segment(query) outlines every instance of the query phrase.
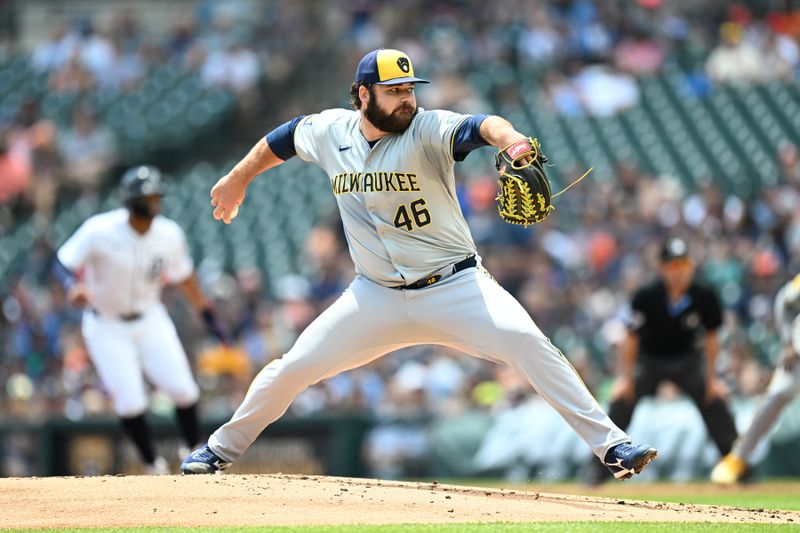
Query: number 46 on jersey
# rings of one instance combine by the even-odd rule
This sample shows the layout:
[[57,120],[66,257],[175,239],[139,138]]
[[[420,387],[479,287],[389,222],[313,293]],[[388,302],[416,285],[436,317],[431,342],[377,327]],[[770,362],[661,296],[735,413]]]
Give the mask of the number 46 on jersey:
[[398,206],[394,219],[394,226],[400,228],[404,228],[408,231],[412,231],[416,228],[420,228],[430,224],[431,220],[429,211],[425,208],[426,204],[424,199],[420,198],[407,205],[403,204]]

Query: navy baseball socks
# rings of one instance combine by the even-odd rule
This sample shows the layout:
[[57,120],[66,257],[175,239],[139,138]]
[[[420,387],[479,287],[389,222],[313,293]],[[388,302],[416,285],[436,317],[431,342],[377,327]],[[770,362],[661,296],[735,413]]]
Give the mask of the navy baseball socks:
[[183,461],[180,467],[181,472],[185,475],[198,474],[213,474],[222,471],[229,467],[232,463],[226,462],[214,453],[206,443],[200,448],[190,453]]
[[639,474],[647,465],[657,457],[658,453],[656,449],[651,446],[644,444],[636,446],[630,443],[622,443],[611,448],[607,453],[603,463],[611,472],[616,479],[622,480],[630,478],[635,474]]

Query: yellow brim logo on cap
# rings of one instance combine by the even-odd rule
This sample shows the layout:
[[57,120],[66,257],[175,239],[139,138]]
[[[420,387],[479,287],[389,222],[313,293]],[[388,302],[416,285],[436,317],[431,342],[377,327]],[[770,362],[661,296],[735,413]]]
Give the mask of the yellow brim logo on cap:
[[414,77],[414,73],[413,66],[408,56],[401,51],[389,49],[384,49],[377,52],[376,60],[380,82],[383,82],[399,78]]

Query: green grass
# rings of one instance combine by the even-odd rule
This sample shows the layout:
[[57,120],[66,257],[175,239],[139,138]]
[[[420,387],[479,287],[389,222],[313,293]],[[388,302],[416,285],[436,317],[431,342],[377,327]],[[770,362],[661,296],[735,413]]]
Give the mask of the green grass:
[[747,494],[717,494],[682,496],[668,495],[660,496],[646,496],[626,495],[625,499],[635,499],[651,501],[660,501],[676,503],[688,503],[708,505],[718,505],[752,509],[768,509],[800,511],[800,494],[767,495]]
[[[729,524],[646,523],[624,522],[549,522],[547,523],[513,523],[414,525],[350,526],[259,527],[232,527],[128,528],[37,529],[36,532],[69,532],[102,533],[116,532],[133,533],[153,533],[157,532],[178,533],[225,533],[229,532],[252,533],[285,533],[289,532],[310,533],[393,533],[397,532],[410,533],[561,533],[595,533],[599,531],[605,533],[724,533],[787,532],[800,530],[800,526],[792,525]],[[0,530],[1,533],[20,530]]]
[[724,488],[703,482],[694,482],[683,485],[665,482],[642,484],[615,484],[610,482],[598,488],[591,489],[581,485],[568,483],[550,485],[546,484],[533,484],[511,485],[497,481],[475,480],[452,480],[446,482],[458,485],[514,489],[547,493],[581,495],[620,499],[630,499],[676,503],[730,506],[749,509],[767,509],[800,511],[800,482],[796,479],[776,479],[762,483]]

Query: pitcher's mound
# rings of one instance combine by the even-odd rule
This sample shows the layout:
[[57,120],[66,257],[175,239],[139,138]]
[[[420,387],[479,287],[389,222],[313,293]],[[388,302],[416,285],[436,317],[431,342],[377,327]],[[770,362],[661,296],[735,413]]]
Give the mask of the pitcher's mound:
[[800,511],[758,511],[715,506],[687,505],[456,486],[433,483],[390,482],[377,480],[276,474],[272,475],[155,476],[43,478],[0,478],[0,527],[50,527],[203,526],[381,524],[475,522],[524,522],[577,520],[588,521],[669,521],[759,523],[800,523]]

